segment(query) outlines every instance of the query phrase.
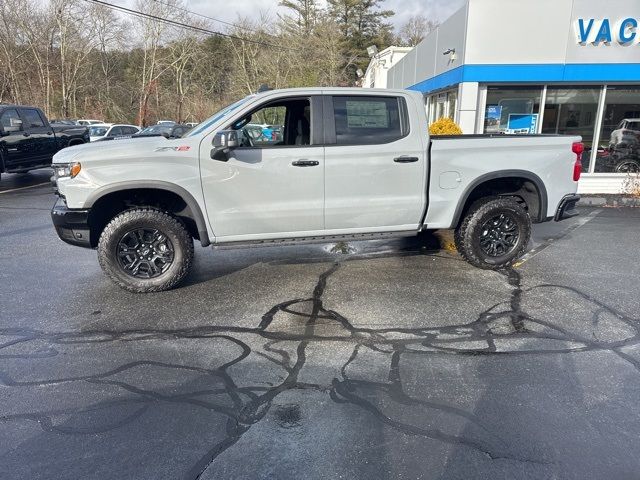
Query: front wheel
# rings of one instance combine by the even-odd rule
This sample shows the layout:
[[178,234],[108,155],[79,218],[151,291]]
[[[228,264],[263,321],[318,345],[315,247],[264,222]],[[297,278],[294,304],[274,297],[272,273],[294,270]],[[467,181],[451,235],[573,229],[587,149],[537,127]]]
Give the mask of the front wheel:
[[193,261],[194,251],[192,238],[179,220],[161,211],[149,208],[139,208],[123,212],[111,220],[104,229],[98,243],[98,260],[104,272],[118,285],[124,289],[136,293],[158,292],[174,288],[187,274]]
[[528,244],[531,233],[531,220],[525,208],[512,198],[502,197],[492,197],[479,200],[471,206],[455,233],[455,241],[457,249],[464,259],[474,266],[485,269],[498,269],[506,267],[523,254]]

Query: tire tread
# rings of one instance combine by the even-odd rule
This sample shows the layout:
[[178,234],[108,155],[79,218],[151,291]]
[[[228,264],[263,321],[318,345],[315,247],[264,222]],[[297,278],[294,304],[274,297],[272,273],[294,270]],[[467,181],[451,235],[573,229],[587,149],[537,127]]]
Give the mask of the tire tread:
[[[500,264],[496,265],[485,262],[473,249],[469,238],[469,230],[474,228],[482,216],[489,210],[499,208],[506,208],[518,211],[530,218],[525,209],[517,202],[513,198],[507,197],[492,196],[479,199],[471,205],[461,223],[454,233],[454,241],[457,249],[460,254],[467,262],[476,267],[484,269],[491,269],[495,270],[505,268],[506,264]],[[527,247],[531,231],[531,221],[529,220],[525,227],[525,233],[526,241],[522,242],[519,248],[510,255],[514,258],[507,263],[509,263],[523,255]]]
[[[176,218],[160,210],[149,207],[140,207],[124,211],[112,219],[106,226],[100,236],[97,249],[99,264],[108,277],[121,288],[134,293],[150,293],[170,290],[180,283],[187,275],[193,262],[194,252],[193,240],[183,224]],[[183,252],[184,260],[177,271],[163,282],[153,285],[143,284],[144,280],[137,280],[132,278],[132,283],[126,283],[114,273],[111,263],[112,257],[108,250],[108,240],[120,226],[141,217],[151,215],[161,222],[165,223],[172,231],[180,237],[181,242],[187,249]]]

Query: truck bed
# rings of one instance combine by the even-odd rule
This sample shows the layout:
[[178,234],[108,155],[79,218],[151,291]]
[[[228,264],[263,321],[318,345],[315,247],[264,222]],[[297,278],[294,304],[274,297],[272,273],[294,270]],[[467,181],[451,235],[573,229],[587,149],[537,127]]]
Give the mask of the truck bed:
[[573,172],[576,156],[571,149],[573,142],[581,142],[581,137],[543,134],[523,135],[477,134],[479,135],[431,136],[429,147],[430,152],[429,185],[429,203],[425,220],[426,228],[453,228],[460,214],[460,198],[465,198],[477,185],[494,177],[498,173],[504,178],[505,171],[514,176],[528,178],[541,190],[541,216],[533,221],[542,221],[553,216],[564,192],[575,191]]

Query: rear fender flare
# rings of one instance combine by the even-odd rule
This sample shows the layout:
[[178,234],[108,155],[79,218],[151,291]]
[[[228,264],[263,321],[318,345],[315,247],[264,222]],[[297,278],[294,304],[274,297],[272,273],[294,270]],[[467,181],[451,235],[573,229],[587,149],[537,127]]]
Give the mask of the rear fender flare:
[[451,227],[454,228],[459,224],[465,206],[473,190],[480,185],[488,181],[503,178],[511,178],[515,177],[524,179],[532,182],[536,187],[538,191],[539,209],[538,218],[532,219],[536,222],[543,222],[546,218],[548,206],[548,198],[546,188],[541,178],[533,172],[521,170],[501,170],[482,175],[470,183],[465,189],[456,207]]

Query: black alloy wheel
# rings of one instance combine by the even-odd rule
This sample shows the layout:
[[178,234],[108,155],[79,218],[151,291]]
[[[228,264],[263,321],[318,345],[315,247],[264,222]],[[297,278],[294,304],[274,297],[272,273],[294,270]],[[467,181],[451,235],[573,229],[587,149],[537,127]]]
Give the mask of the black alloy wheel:
[[519,237],[519,231],[516,220],[512,216],[507,213],[501,213],[486,221],[481,228],[481,232],[479,241],[481,250],[491,257],[498,257],[509,254],[517,245]]
[[167,236],[159,230],[155,229],[139,228],[125,233],[117,244],[117,250],[116,254],[120,265],[126,273],[137,278],[148,279],[160,276],[169,269],[174,259],[174,249],[173,245]]

